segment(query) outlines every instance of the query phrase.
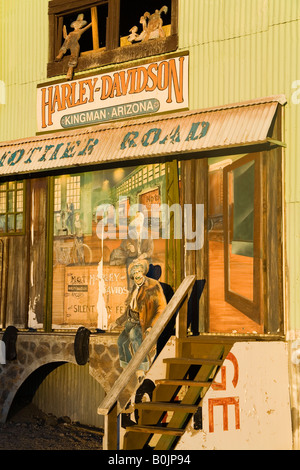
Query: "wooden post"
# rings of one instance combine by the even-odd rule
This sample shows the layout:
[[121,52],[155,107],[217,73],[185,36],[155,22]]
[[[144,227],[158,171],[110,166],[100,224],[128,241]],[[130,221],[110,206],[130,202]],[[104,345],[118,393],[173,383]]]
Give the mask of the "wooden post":
[[[198,282],[193,295],[193,317],[190,325],[193,333],[197,335],[199,331],[208,331],[209,322],[208,321],[208,305],[209,301],[208,290],[208,233],[207,229],[208,223],[208,158],[187,160],[182,162],[182,203],[184,208],[185,204],[190,204],[193,209],[192,229],[194,233],[196,229],[196,212],[197,204],[204,204],[204,241],[203,245],[200,249],[192,250],[186,250],[186,234],[184,234],[183,243],[183,250],[184,258],[182,262],[184,276],[195,275]],[[200,281],[205,282],[204,288],[201,297],[198,291],[200,288]]]
[[92,7],[91,10],[92,29],[93,45],[93,49],[95,50],[99,49],[99,42],[98,23],[98,16],[97,7]]
[[182,338],[187,336],[187,321],[188,301],[188,297],[186,297],[182,305],[179,310],[179,313],[176,319],[176,338]]
[[103,450],[117,450],[118,444],[118,422],[117,401],[109,412],[104,418],[104,429],[103,446]]

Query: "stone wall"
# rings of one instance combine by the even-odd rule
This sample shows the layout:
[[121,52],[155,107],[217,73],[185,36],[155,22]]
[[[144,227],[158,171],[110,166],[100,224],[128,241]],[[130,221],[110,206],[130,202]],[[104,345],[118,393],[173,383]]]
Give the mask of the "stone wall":
[[[14,398],[18,390],[24,381],[38,368],[50,363],[67,362],[77,364],[74,348],[74,344],[76,332],[72,333],[51,333],[29,332],[18,332],[16,344],[16,358],[12,360],[7,360],[5,364],[0,364],[0,422],[5,422],[10,408]],[[89,372],[101,385],[107,394],[122,371],[119,362],[117,343],[118,334],[91,334],[89,338]],[[128,385],[120,397],[120,403],[123,408],[138,384],[134,376],[132,380]],[[0,333],[0,339],[1,341],[4,333]]]

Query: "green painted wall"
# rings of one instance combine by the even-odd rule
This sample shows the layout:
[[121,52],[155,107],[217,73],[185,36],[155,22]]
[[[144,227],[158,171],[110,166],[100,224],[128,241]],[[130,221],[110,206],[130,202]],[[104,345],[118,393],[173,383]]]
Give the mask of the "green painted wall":
[[34,135],[36,131],[36,89],[37,83],[45,81],[46,77],[48,55],[48,20],[47,16],[48,6],[48,0],[0,0],[0,79],[5,83],[6,99],[6,105],[0,105],[0,140],[9,140]]
[[[300,122],[300,94],[296,94],[300,86],[300,54],[300,0],[179,0],[179,51],[190,50],[190,108],[195,109],[242,101],[269,95],[285,94],[288,102],[286,107],[284,132],[287,145],[285,156],[286,241],[288,290],[287,294],[288,330],[300,329],[300,183],[300,167],[298,130]],[[0,80],[4,81],[6,90],[6,104],[0,104],[0,140],[8,140],[34,135],[36,131],[36,84],[46,81],[48,42],[47,0],[0,0]]]

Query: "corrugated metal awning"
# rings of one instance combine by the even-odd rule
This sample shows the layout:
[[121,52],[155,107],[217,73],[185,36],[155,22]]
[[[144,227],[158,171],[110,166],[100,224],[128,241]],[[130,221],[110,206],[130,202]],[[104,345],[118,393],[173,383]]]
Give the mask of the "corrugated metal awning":
[[174,157],[179,154],[204,153],[219,149],[228,149],[244,146],[250,146],[270,143],[272,139],[273,120],[278,106],[286,104],[285,96],[280,95],[216,108],[194,111],[190,111],[126,121],[121,121],[52,134],[43,135],[16,141],[0,143],[0,176],[22,174],[98,164],[129,161],[142,161],[147,159],[163,157]]

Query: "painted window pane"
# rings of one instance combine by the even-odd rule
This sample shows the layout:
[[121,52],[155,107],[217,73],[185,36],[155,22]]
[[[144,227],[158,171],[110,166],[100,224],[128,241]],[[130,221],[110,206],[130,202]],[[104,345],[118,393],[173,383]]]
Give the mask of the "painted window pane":
[[6,193],[4,192],[0,192],[0,213],[5,213],[6,211]]
[[15,230],[15,216],[10,214],[7,217],[7,231],[10,232],[14,232]]
[[16,216],[16,231],[18,232],[22,232],[23,230],[23,214],[21,213]]
[[14,212],[15,204],[15,193],[11,191],[9,191],[8,194],[8,212]]
[[23,191],[17,191],[17,202],[16,211],[19,212],[23,212]]
[[13,234],[17,232],[23,232],[24,226],[23,228],[24,199],[24,182],[16,182],[12,182],[2,183],[0,186],[0,233],[3,234],[7,233],[9,234]]
[[0,233],[5,233],[6,231],[6,216],[4,215],[0,215]]

